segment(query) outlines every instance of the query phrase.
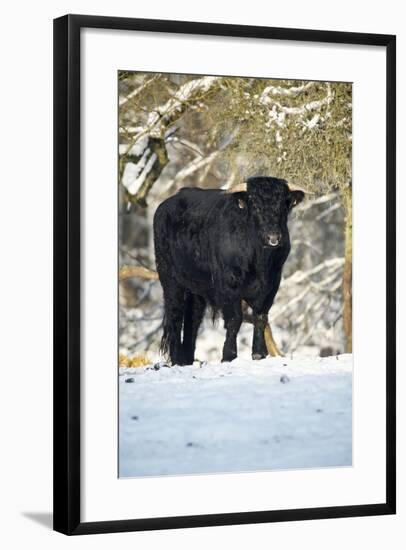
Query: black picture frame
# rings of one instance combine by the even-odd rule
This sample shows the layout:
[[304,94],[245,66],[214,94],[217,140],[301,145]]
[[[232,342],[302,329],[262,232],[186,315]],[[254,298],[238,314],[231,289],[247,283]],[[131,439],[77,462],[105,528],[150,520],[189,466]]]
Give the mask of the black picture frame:
[[[396,104],[396,37],[392,35],[370,34],[191,22],[76,15],[67,15],[54,20],[54,358],[54,530],[70,535],[195,527],[377,515],[394,514],[396,509],[396,391],[396,313],[395,200],[396,128],[395,124]],[[236,513],[229,513],[81,523],[80,466],[80,445],[81,415],[80,402],[81,336],[80,331],[81,269],[80,176],[81,156],[80,147],[80,32],[82,28],[93,28],[271,39],[386,47],[386,240],[387,246],[386,285],[386,502],[372,504]]]

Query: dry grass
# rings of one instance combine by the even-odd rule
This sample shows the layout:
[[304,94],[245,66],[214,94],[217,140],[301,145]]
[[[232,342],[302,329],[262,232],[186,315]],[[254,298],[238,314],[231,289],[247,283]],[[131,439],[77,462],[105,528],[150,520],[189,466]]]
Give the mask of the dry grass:
[[127,356],[123,354],[120,354],[119,359],[119,367],[124,368],[135,368],[145,366],[150,364],[151,362],[146,354],[138,354],[132,357]]

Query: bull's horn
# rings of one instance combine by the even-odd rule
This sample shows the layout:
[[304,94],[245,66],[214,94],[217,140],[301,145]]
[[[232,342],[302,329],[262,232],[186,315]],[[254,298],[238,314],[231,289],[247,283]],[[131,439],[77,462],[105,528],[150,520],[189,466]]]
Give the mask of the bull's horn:
[[247,184],[248,183],[244,182],[242,183],[241,183],[228,189],[227,188],[227,193],[246,192],[247,190]]
[[303,187],[290,183],[288,183],[288,187],[290,191],[301,191],[306,194],[314,194],[314,192],[310,191],[307,189]]

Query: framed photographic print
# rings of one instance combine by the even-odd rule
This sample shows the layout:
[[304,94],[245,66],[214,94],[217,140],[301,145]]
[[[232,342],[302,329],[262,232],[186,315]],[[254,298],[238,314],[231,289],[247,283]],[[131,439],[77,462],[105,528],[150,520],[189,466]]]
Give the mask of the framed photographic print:
[[384,35],[71,15],[54,20],[54,528],[67,535],[389,514],[395,513],[395,36]]

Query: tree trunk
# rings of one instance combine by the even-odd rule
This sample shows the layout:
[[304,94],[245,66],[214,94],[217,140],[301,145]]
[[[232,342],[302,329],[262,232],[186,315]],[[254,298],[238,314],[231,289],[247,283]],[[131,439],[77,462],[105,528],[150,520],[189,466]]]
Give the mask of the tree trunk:
[[345,259],[343,277],[343,299],[344,303],[343,316],[343,323],[346,342],[346,353],[352,353],[352,188],[350,184],[343,194],[343,199],[345,210]]

